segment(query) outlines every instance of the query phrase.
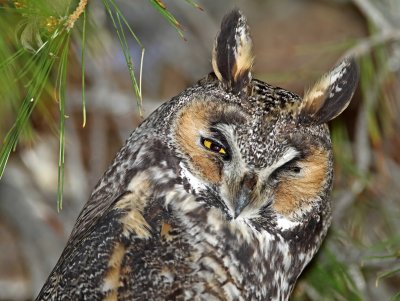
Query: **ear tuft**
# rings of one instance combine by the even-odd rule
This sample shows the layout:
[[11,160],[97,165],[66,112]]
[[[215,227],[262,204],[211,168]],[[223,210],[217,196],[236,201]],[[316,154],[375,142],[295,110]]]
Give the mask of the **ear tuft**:
[[325,75],[308,91],[304,95],[300,109],[299,121],[304,124],[320,124],[325,123],[333,119],[342,113],[347,107],[352,97],[357,86],[359,74],[357,65],[354,59],[346,59],[341,62],[333,69]]
[[239,10],[235,10],[224,17],[221,26],[221,30],[215,41],[214,48],[212,54],[212,64],[214,72],[219,80],[221,81],[226,89],[235,93],[239,93],[244,88],[248,85],[251,80],[251,70],[253,63],[252,43],[246,19]]

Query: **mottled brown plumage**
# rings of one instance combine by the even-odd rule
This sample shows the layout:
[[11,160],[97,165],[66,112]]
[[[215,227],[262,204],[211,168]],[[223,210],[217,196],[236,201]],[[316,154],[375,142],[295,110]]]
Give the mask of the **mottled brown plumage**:
[[65,249],[36,300],[287,300],[300,273],[315,254],[325,236],[331,220],[330,192],[332,184],[332,154],[327,122],[342,112],[349,103],[357,82],[357,69],[353,61],[345,60],[329,73],[302,98],[281,88],[274,87],[252,78],[251,71],[253,60],[252,47],[246,20],[239,11],[234,11],[224,19],[213,50],[212,60],[213,72],[160,107],[134,131],[96,187],[80,215]]

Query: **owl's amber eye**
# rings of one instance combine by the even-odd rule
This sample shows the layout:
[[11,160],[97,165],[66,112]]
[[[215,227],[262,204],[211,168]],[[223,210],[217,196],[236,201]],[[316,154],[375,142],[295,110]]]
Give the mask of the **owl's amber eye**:
[[213,151],[211,152],[217,153],[221,155],[225,158],[229,157],[228,156],[228,154],[226,148],[225,148],[218,143],[210,139],[206,138],[201,138],[201,142],[204,147],[208,150]]

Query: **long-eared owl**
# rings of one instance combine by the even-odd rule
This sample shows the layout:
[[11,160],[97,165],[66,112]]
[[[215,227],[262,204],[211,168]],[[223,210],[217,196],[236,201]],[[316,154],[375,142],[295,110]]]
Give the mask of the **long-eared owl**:
[[293,93],[252,78],[251,68],[253,64],[252,43],[245,17],[237,9],[224,18],[212,52],[212,73],[161,106],[133,132],[95,188],[79,216],[66,247],[54,269],[42,289],[36,300],[287,300],[301,272],[318,250],[330,224],[331,218],[330,194],[333,174],[331,141],[326,123],[340,114],[347,106],[357,85],[358,75],[356,64],[350,59],[343,60],[301,97]]

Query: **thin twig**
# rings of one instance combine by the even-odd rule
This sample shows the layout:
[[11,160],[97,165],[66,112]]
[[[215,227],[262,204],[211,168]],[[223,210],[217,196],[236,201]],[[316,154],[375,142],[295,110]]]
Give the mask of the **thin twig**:
[[[353,2],[365,16],[367,20],[374,24],[378,33],[378,34],[363,43],[359,44],[357,49],[354,49],[350,54],[354,54],[357,56],[363,55],[375,46],[389,42],[398,42],[400,39],[399,23],[397,22],[399,19],[397,15],[394,19],[387,18],[391,11],[391,8],[387,5],[389,1],[383,1],[383,3],[366,0],[353,0]],[[388,60],[390,67],[393,71],[400,69],[400,43],[392,45],[392,51]]]
[[[374,108],[378,100],[380,88],[387,75],[388,71],[387,67],[382,67],[376,75],[374,85],[369,89],[369,93],[365,94],[365,99],[361,106],[360,110],[358,114],[355,126],[355,141],[354,145],[356,155],[357,153],[356,162],[357,170],[362,174],[367,174],[372,162],[372,155],[370,142],[368,138],[368,134],[367,107]],[[341,219],[344,215],[346,211],[356,198],[367,186],[367,182],[363,179],[357,178],[339,199],[335,202],[335,210],[333,214],[333,220],[336,224],[340,223]]]
[[68,31],[73,28],[73,27],[75,23],[79,18],[80,16],[84,11],[87,5],[88,0],[80,0],[80,1],[77,7],[73,13],[69,15],[69,16],[66,22],[66,28]]
[[381,31],[384,33],[390,31],[394,29],[393,27],[381,13],[370,1],[366,0],[353,0],[354,3],[367,18],[367,19],[372,21],[379,29]]
[[400,41],[400,30],[393,30],[384,32],[371,36],[360,41],[355,46],[351,48],[345,53],[343,57],[360,57],[372,51],[375,47],[386,43]]

